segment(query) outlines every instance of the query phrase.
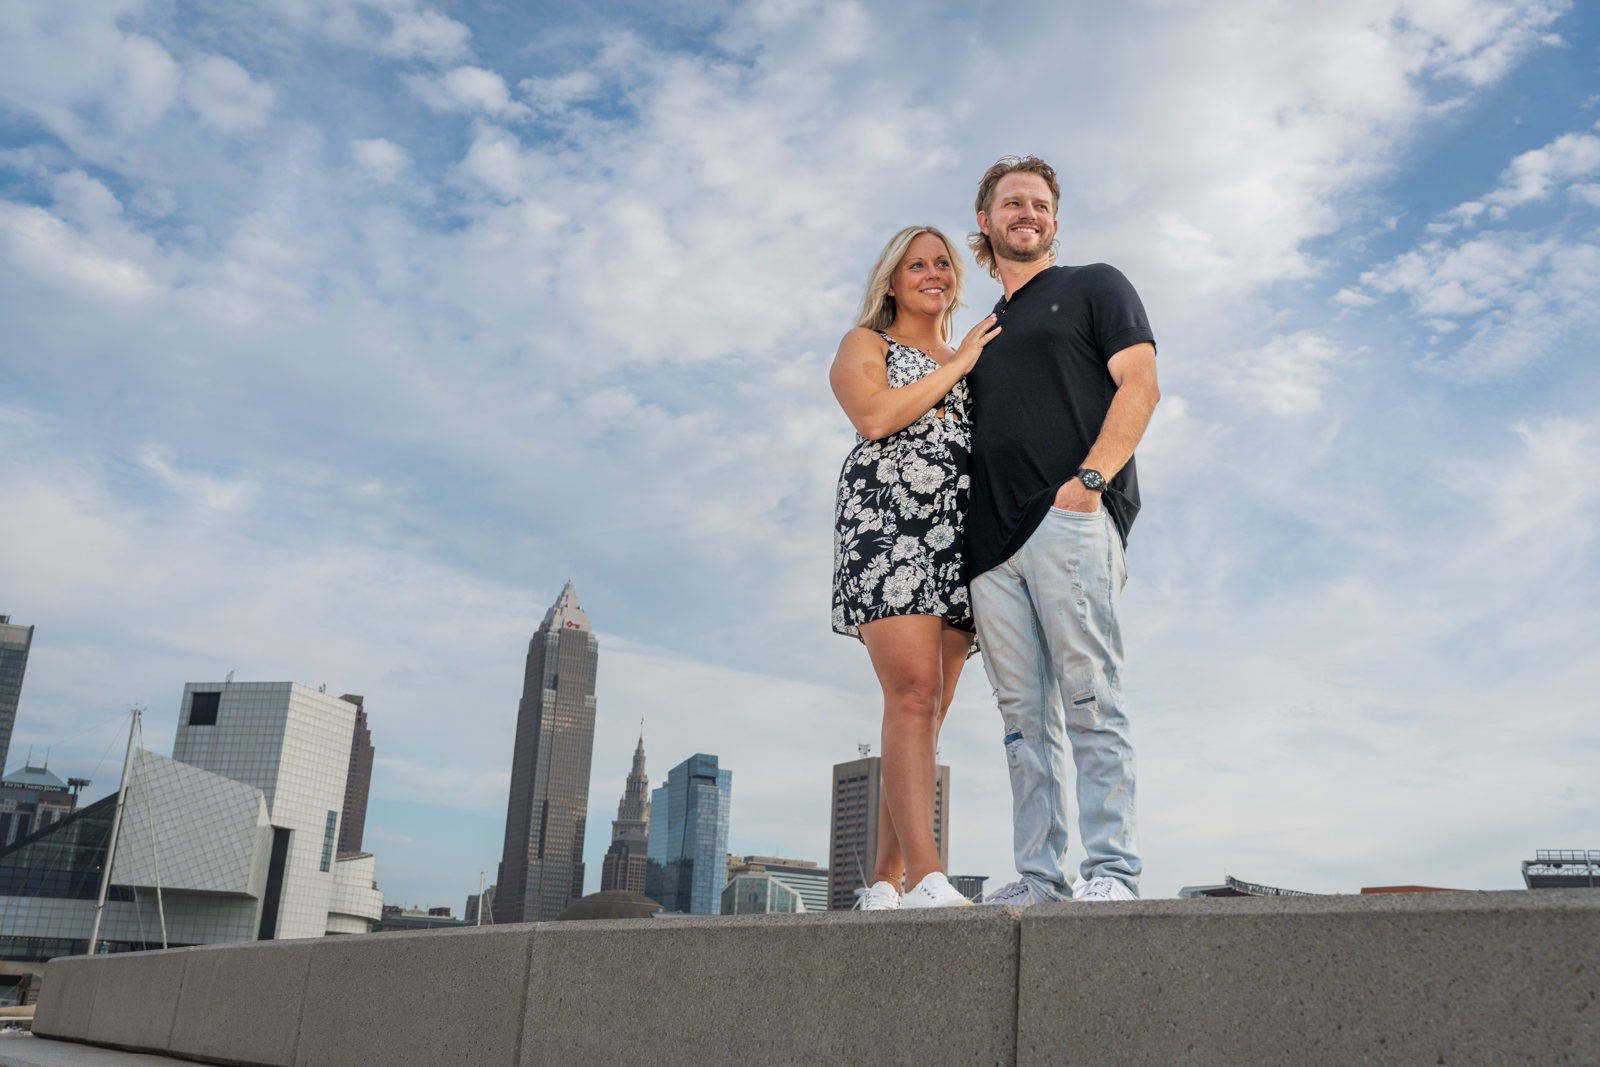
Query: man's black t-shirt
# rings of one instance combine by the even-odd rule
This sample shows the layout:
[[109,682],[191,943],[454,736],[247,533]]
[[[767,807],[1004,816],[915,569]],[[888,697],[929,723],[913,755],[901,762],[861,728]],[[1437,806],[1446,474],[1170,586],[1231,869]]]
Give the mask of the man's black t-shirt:
[[[973,442],[970,460],[971,492],[964,547],[968,580],[1000,564],[1020,549],[1045,517],[1061,485],[1075,476],[1096,440],[1117,388],[1106,366],[1110,358],[1130,346],[1154,340],[1142,303],[1123,273],[1107,264],[1047,268],[995,307],[1001,332],[986,348],[967,378],[973,402]],[[1135,465],[1132,456],[1101,497],[1125,544],[1140,502]]]

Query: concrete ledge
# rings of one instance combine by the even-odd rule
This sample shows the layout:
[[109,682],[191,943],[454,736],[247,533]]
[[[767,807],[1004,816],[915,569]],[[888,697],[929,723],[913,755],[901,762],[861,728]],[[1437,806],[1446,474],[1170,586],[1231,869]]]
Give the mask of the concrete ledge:
[[1018,1021],[1019,1065],[1295,1064],[1310,1067],[1355,1064],[1596,1064],[1600,1055],[1600,890],[1393,894],[1380,897],[1245,898],[1096,905],[1092,913],[1077,904],[1031,907],[1023,920]]
[[448,1064],[537,1067],[787,1064],[1174,1065],[1600,1064],[1600,889],[1042,905],[1023,911],[1001,908],[566,923],[257,943],[50,961],[34,1025],[35,1034],[239,1067],[435,1067]]
[[[186,971],[168,1046],[148,1048],[205,1062],[250,1067],[294,1067],[300,1020],[312,955],[320,940],[288,940],[197,947],[189,951]],[[99,957],[109,961],[114,975],[119,957]]]
[[859,912],[546,924],[535,939],[522,1067],[693,1064],[699,1067],[769,1064],[949,1064],[1008,1065],[1014,1062],[1017,908],[984,907],[877,914]]
[[138,1050],[168,1048],[190,948],[137,953],[114,972],[107,973],[112,978],[97,988],[90,1014],[86,1040],[95,1044]]
[[300,1067],[385,1067],[411,1063],[447,1067],[515,1067],[523,1023],[523,994],[527,985],[530,951],[537,925],[523,925],[329,938],[319,941],[313,953],[295,1063]]
[[84,956],[58,958],[47,963],[33,1024],[35,1034],[81,1041],[87,1038],[92,1010],[99,981],[106,968],[106,958],[94,959]]

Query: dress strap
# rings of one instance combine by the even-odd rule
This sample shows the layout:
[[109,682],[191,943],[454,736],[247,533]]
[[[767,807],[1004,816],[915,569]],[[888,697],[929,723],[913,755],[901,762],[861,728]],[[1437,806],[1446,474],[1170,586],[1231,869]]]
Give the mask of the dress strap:
[[881,337],[887,341],[892,347],[897,345],[900,343],[893,339],[890,335],[883,331],[877,331]]

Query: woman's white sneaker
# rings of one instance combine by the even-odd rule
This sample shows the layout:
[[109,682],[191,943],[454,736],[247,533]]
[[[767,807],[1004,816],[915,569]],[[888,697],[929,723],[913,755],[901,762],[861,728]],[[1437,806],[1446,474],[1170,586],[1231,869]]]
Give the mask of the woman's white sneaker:
[[880,881],[873,884],[863,897],[861,911],[898,910],[902,904],[901,897],[897,889],[887,881]]
[[971,906],[972,902],[953,887],[942,872],[935,871],[929,874],[914,888],[906,893],[901,902],[901,907],[908,909],[921,908],[933,908],[955,906]]
[[1073,900],[1090,902],[1101,901],[1131,901],[1139,899],[1121,880],[1109,877],[1097,877],[1083,884],[1074,894]]

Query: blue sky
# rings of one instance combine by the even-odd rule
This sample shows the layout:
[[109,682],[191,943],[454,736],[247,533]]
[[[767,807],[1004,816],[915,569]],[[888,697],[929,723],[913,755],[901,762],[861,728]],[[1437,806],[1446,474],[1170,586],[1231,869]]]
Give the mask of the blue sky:
[[[826,367],[882,240],[911,221],[967,232],[976,177],[1001,153],[1037,151],[1061,170],[1063,260],[1116,263],[1141,290],[1160,341],[1164,399],[1139,458],[1147,504],[1133,535],[1125,610],[1149,897],[1230,874],[1320,892],[1398,883],[1509,888],[1533,848],[1594,846],[1600,413],[1593,348],[1600,274],[1600,25],[1588,9],[1560,2],[1356,0],[1324,10],[1275,3],[888,5],[842,2],[516,5],[298,0],[244,4],[16,1],[0,11],[0,436],[0,611],[38,626],[13,751],[53,745],[52,767],[110,786],[116,715],[137,702],[165,751],[184,681],[291,679],[367,696],[378,754],[367,840],[390,902],[458,905],[499,858],[515,707],[527,639],[569,573],[603,641],[589,840],[593,884],[642,716],[652,779],[699,750],[734,770],[733,851],[824,857],[829,766],[876,736],[876,689],[862,650],[827,629],[832,484],[852,438],[826,387]],[[1005,880],[1010,806],[996,713],[976,670],[961,688],[941,750],[953,769],[953,868]],[[975,322],[998,291],[975,279],[961,322]]]

